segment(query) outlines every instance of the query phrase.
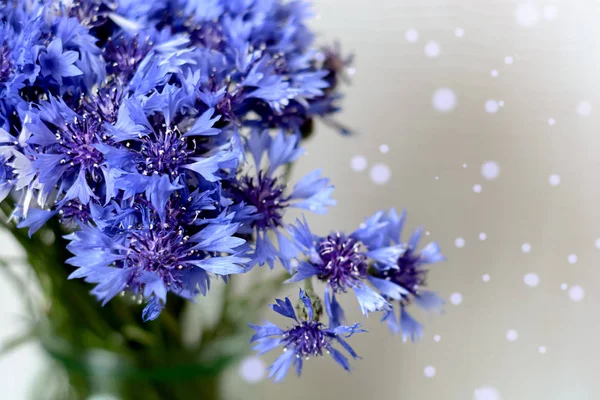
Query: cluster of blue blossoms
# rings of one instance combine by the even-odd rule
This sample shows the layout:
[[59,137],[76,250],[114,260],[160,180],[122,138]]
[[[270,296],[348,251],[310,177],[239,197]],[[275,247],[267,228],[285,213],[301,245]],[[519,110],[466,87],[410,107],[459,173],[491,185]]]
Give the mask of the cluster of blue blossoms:
[[68,261],[75,269],[70,276],[96,285],[91,292],[104,304],[120,293],[130,293],[144,303],[143,320],[157,319],[170,293],[191,300],[209,290],[211,279],[246,273],[256,266],[281,264],[291,274],[290,283],[315,278],[327,284],[322,300],[330,322],[327,327],[320,321],[322,312],[313,311],[315,299],[300,291],[303,317],[299,320],[289,299],[278,300],[273,310],[295,321],[291,329],[283,330],[270,323],[254,327],[258,350],[263,352],[283,344],[285,351],[272,366],[271,376],[280,381],[293,361],[299,374],[303,358],[328,353],[347,370],[349,361],[331,345],[337,343],[356,359],[356,354],[343,338],[362,331],[358,325],[346,326],[337,296],[353,290],[363,314],[380,310],[390,329],[414,340],[421,336],[421,326],[405,310],[413,302],[425,309],[438,309],[444,301],[425,289],[427,266],[443,259],[435,242],[418,251],[419,230],[405,243],[399,236],[406,215],[378,212],[350,235],[337,232],[323,238],[313,234],[304,220],[288,226],[283,220],[289,206],[321,214],[334,205],[332,184],[317,170],[289,186],[287,179],[289,168],[304,152],[299,142],[309,134],[316,117],[348,133],[332,119],[341,98],[338,87],[352,58],[342,56],[338,46],[318,48],[306,23],[313,14],[309,4],[300,0],[0,0],[0,202],[10,197],[15,205],[12,218],[32,234],[54,217],[70,230],[68,250],[74,255]]

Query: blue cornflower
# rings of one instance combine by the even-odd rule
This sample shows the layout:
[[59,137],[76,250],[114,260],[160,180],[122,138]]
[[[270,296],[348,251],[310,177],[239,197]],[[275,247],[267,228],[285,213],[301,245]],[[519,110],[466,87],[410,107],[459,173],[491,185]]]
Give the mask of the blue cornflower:
[[416,229],[405,244],[401,239],[401,231],[406,218],[406,211],[402,212],[399,217],[393,208],[387,216],[380,213],[375,216],[378,222],[386,225],[381,229],[380,235],[381,245],[386,245],[391,243],[400,244],[407,250],[399,256],[393,265],[375,263],[370,271],[369,280],[388,301],[396,300],[399,307],[399,324],[393,310],[386,311],[383,317],[392,332],[401,333],[404,340],[410,339],[414,341],[422,337],[422,326],[405,309],[413,302],[425,310],[440,310],[445,302],[435,293],[424,289],[427,284],[428,265],[445,260],[437,243],[433,242],[425,246],[422,250],[418,251],[418,244],[422,234],[422,228]]
[[[326,213],[327,207],[337,204],[331,197],[334,188],[327,178],[321,177],[321,170],[316,170],[300,179],[290,191],[277,171],[296,160],[304,151],[298,144],[298,135],[288,135],[281,130],[273,139],[267,131],[261,131],[253,130],[245,145],[253,157],[256,173],[248,173],[242,175],[231,183],[231,195],[234,200],[255,207],[256,212],[247,222],[248,226],[255,235],[256,243],[254,258],[259,265],[269,264],[272,269],[275,259],[279,258],[285,266],[289,268],[289,260],[297,253],[293,251],[293,246],[281,231],[283,224],[283,217],[287,209],[291,207],[309,210],[318,214]],[[279,250],[271,243],[268,237],[268,232],[275,232],[279,242]],[[268,152],[268,166],[261,169],[261,163],[265,152]]]
[[238,249],[243,247],[245,240],[234,236],[240,224],[232,222],[234,214],[224,212],[212,218],[203,217],[203,210],[214,210],[213,200],[197,192],[188,195],[172,196],[165,204],[165,218],[161,218],[150,202],[138,196],[132,206],[124,206],[112,202],[102,217],[103,224],[87,225],[69,236],[70,243],[67,248],[75,255],[66,262],[77,267],[69,278],[83,278],[88,282],[98,284],[92,292],[104,305],[120,292],[127,291],[149,303],[143,313],[145,320],[155,319],[166,302],[167,291],[189,299],[200,293],[206,294],[211,274],[227,275],[245,272],[245,265],[248,260]]
[[333,346],[336,342],[341,346],[355,359],[359,358],[355,352],[345,339],[356,333],[365,332],[358,323],[351,326],[326,326],[317,320],[313,309],[312,300],[301,288],[299,296],[306,314],[306,319],[299,320],[290,299],[286,297],[285,300],[276,299],[276,304],[272,304],[271,309],[281,315],[291,319],[296,323],[290,328],[282,329],[267,321],[262,325],[249,325],[257,332],[250,340],[257,343],[254,349],[262,354],[283,345],[283,353],[274,362],[270,369],[269,378],[273,378],[275,382],[282,381],[293,362],[297,373],[300,376],[303,366],[303,360],[308,360],[312,357],[322,356],[326,353],[331,355],[334,360],[346,370],[350,370],[349,360],[338,350]]
[[297,220],[296,224],[288,228],[295,244],[307,258],[300,261],[293,276],[286,282],[297,282],[315,277],[326,283],[325,296],[325,307],[332,310],[332,317],[336,323],[341,323],[343,319],[343,312],[336,299],[335,295],[352,289],[356,295],[361,311],[367,316],[369,312],[387,310],[391,308],[387,300],[367,285],[369,266],[374,263],[380,263],[384,265],[393,265],[406,249],[400,245],[393,245],[382,247],[372,248],[363,240],[364,234],[369,228],[368,226],[359,229],[348,235],[337,231],[325,237],[320,237],[313,235],[306,221]]
[[26,117],[27,123],[25,124],[31,135],[26,142],[35,148],[37,153],[34,162],[34,166],[38,174],[36,179],[44,199],[58,186],[58,193],[68,200],[77,199],[84,204],[105,194],[105,183],[110,174],[104,163],[103,154],[97,149],[104,135],[104,130],[100,120],[87,114],[79,115],[69,108],[61,98],[51,97],[48,102],[42,102],[39,112],[28,113]]
[[56,38],[50,43],[46,49],[46,51],[40,54],[39,59],[42,76],[51,76],[60,85],[62,85],[62,77],[72,77],[81,75],[84,73],[73,64],[79,59],[79,54],[75,51],[63,51],[62,39]]
[[15,183],[16,179],[14,168],[10,165],[6,156],[0,153],[0,202],[2,202],[8,195],[11,191]]

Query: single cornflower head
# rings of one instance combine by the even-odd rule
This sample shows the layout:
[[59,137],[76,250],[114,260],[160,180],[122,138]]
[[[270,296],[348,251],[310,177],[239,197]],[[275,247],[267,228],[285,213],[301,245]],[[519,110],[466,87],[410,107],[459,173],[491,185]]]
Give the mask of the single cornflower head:
[[[297,159],[304,151],[298,144],[299,136],[286,134],[282,130],[273,138],[265,131],[253,130],[246,144],[247,151],[252,154],[254,162],[254,171],[247,172],[229,183],[227,187],[232,198],[237,202],[242,202],[255,208],[255,213],[249,216],[245,223],[250,229],[247,233],[255,233],[256,241],[254,260],[260,265],[268,264],[272,268],[277,257],[289,270],[289,261],[298,253],[293,244],[282,233],[284,215],[289,207],[309,210],[318,214],[327,213],[327,207],[337,204],[331,197],[333,186],[329,184],[329,179],[321,177],[321,170],[316,170],[304,177],[291,188],[286,185],[285,178],[280,175],[280,171]],[[275,233],[280,248],[277,249],[268,236],[269,231]],[[264,156],[267,152],[267,165],[261,167]]]
[[406,218],[406,211],[399,216],[393,208],[388,214],[378,213],[373,217],[379,222],[386,225],[371,240],[379,241],[381,246],[391,243],[404,245],[406,251],[398,257],[394,265],[387,265],[380,263],[375,263],[369,271],[369,280],[385,298],[399,306],[399,324],[393,310],[387,311],[383,317],[392,332],[397,333],[402,333],[403,340],[410,339],[416,341],[422,337],[422,326],[408,313],[407,308],[413,302],[419,307],[427,311],[441,310],[444,302],[436,293],[426,290],[428,270],[429,265],[445,260],[437,243],[432,242],[419,251],[418,244],[423,232],[421,228],[416,229],[405,244],[401,239],[401,231]]
[[312,357],[317,357],[329,354],[340,365],[346,370],[350,370],[349,359],[333,346],[337,343],[342,347],[355,359],[359,358],[355,352],[345,339],[356,333],[365,332],[358,323],[351,326],[331,326],[327,327],[321,322],[316,320],[311,299],[304,290],[300,289],[299,297],[306,312],[306,319],[298,319],[290,299],[286,297],[285,300],[276,299],[276,304],[272,304],[271,309],[281,315],[291,319],[296,323],[290,328],[282,329],[266,320],[263,325],[249,325],[257,332],[250,340],[257,343],[253,349],[262,354],[283,345],[283,352],[270,367],[269,378],[273,378],[275,382],[281,381],[293,363],[297,374],[301,374],[304,361],[308,361]]
[[114,39],[110,38],[103,50],[103,54],[107,64],[107,73],[115,75],[125,82],[132,78],[139,64],[150,51],[152,47],[152,43],[150,37],[146,35],[142,36],[136,35],[132,37],[126,37],[122,35]]
[[78,268],[68,278],[83,278],[88,282],[97,284],[92,293],[105,304],[120,292],[125,291],[144,299],[148,304],[143,313],[144,320],[156,319],[166,302],[167,291],[191,300],[198,293],[206,294],[211,274],[226,275],[245,272],[245,265],[248,260],[242,253],[243,239],[233,236],[240,225],[232,222],[234,215],[225,212],[210,218],[201,217],[203,210],[214,210],[214,201],[209,197],[196,192],[185,196],[172,195],[164,206],[164,218],[149,201],[138,195],[132,207],[111,203],[102,213],[103,224],[87,225],[69,236],[70,244],[66,247],[75,255],[66,262]]
[[370,282],[368,271],[370,264],[379,263],[386,265],[394,265],[396,261],[405,251],[404,245],[392,245],[374,248],[370,247],[363,239],[372,228],[366,226],[355,231],[348,235],[340,232],[336,232],[326,237],[320,237],[313,235],[305,219],[303,221],[297,220],[295,224],[288,227],[290,233],[294,243],[307,258],[300,261],[293,276],[286,282],[298,282],[315,277],[326,284],[324,300],[326,309],[330,309],[334,323],[339,324],[344,320],[344,313],[336,299],[336,294],[344,293],[351,289],[355,294],[362,312],[367,316],[369,312],[390,310],[391,306],[386,299],[366,284]]

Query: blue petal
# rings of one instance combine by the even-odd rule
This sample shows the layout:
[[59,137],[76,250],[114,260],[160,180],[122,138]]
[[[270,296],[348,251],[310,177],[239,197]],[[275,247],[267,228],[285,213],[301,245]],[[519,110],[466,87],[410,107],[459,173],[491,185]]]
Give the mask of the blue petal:
[[288,230],[294,241],[302,247],[307,255],[310,251],[310,250],[314,248],[313,235],[310,229],[304,216],[302,216],[302,222],[298,218],[295,225],[289,225]]
[[420,261],[427,264],[431,264],[443,261],[446,259],[441,253],[439,246],[436,242],[432,242],[422,249],[420,255]]
[[307,262],[303,261],[299,263],[299,264],[294,275],[283,283],[291,283],[303,281],[303,280],[314,276],[320,272],[313,265]]
[[196,121],[192,128],[187,132],[186,132],[184,136],[212,136],[216,135],[220,133],[220,129],[214,128],[213,127],[216,122],[220,120],[221,115],[217,115],[214,119],[213,117],[215,109],[210,108],[202,114]]
[[406,212],[407,211],[403,210],[399,217],[396,211],[393,207],[388,214],[388,234],[391,240],[396,243],[400,243],[401,238],[401,234],[406,218]]
[[268,321],[264,321],[263,325],[257,325],[249,324],[250,327],[256,331],[256,335],[255,333],[250,340],[250,343],[271,336],[280,336],[285,332],[276,325]]
[[364,315],[368,315],[369,312],[380,311],[385,310],[390,308],[391,306],[383,297],[364,284],[359,284],[353,288],[357,298],[361,310]]
[[285,376],[290,367],[292,362],[294,358],[294,351],[288,350],[279,356],[269,368],[270,370],[268,377],[274,379],[274,382],[278,382],[282,380]]
[[422,328],[421,324],[417,321],[406,311],[404,307],[401,307],[400,316],[400,324],[402,332],[403,341],[406,341],[410,338],[414,342],[420,340],[422,337]]
[[408,247],[411,249],[416,249],[418,245],[418,243],[422,235],[423,229],[419,226],[413,233],[409,239],[408,243]]
[[321,178],[321,169],[317,169],[312,172],[308,174],[295,184],[292,193],[291,197],[295,199],[305,199],[310,197],[329,186],[329,178]]
[[292,241],[286,237],[277,229],[276,234],[278,239],[279,251],[279,258],[281,262],[288,272],[292,273],[291,268],[290,261],[298,255],[298,249]]
[[300,289],[299,296],[300,300],[304,303],[305,309],[307,313],[307,319],[308,321],[312,321],[313,317],[313,311],[312,302],[310,298],[306,293],[304,290]]
[[234,253],[234,249],[245,243],[245,240],[237,237],[231,236],[236,233],[239,227],[239,224],[231,224],[227,225],[223,224],[212,224],[207,226],[199,232],[191,237],[190,240],[197,243],[192,249],[195,250],[201,250],[215,252],[223,252]]
[[27,217],[18,224],[18,228],[22,228],[29,227],[29,235],[30,237],[46,223],[52,217],[57,214],[57,211],[46,210],[38,209],[30,209],[27,215]]
[[281,315],[297,321],[297,318],[295,313],[294,308],[289,298],[287,296],[284,301],[280,299],[275,299],[277,304],[271,304],[270,306],[273,310]]
[[213,257],[202,260],[187,260],[184,262],[191,264],[218,275],[223,275],[236,274],[245,272],[244,264],[248,262],[250,259],[233,256],[228,256],[224,257]]
[[396,246],[385,247],[372,250],[366,253],[368,257],[385,265],[396,265],[398,258],[405,253],[406,249],[403,245],[394,245]]
[[348,359],[340,352],[337,350],[333,348],[331,348],[330,352],[333,359],[346,370],[350,372],[350,367]]
[[409,294],[408,290],[397,284],[387,280],[373,277],[374,276],[369,276],[368,279],[371,284],[382,294],[385,296],[395,300],[400,300],[404,296]]
[[401,331],[400,325],[399,325],[394,312],[393,310],[386,310],[388,311],[384,311],[384,313],[382,317],[381,322],[386,321],[389,329],[392,334],[395,333],[400,333]]
[[142,313],[142,318],[144,322],[155,320],[160,314],[164,306],[160,300],[156,297],[153,297],[148,303],[144,309]]
[[267,338],[260,340],[252,349],[258,352],[259,355],[263,354],[274,349],[281,345],[282,341],[281,338]]
[[259,169],[264,152],[270,147],[271,143],[271,137],[267,130],[263,131],[257,130],[252,130],[249,137],[246,141],[246,146],[252,155],[257,169]]
[[287,135],[284,131],[280,131],[275,137],[272,142],[268,152],[270,163],[270,170],[275,171],[278,167],[295,161],[298,157],[304,153],[304,149],[298,147],[298,137],[295,135]]
[[97,198],[97,197],[89,186],[85,176],[85,172],[83,168],[81,168],[77,178],[65,195],[65,199],[79,199],[82,204],[88,204],[91,198]]
[[344,322],[345,318],[345,314],[341,306],[338,302],[336,298],[329,285],[326,285],[324,297],[325,308],[329,319],[329,325],[330,329],[335,328],[339,326]]
[[430,291],[423,290],[418,293],[415,297],[415,301],[417,305],[425,310],[432,311],[441,311],[445,301],[435,293]]
[[276,259],[278,255],[278,252],[269,239],[266,234],[262,234],[258,233],[256,237],[256,241],[254,255],[254,260],[261,266],[267,263],[271,269],[274,268],[274,264]]

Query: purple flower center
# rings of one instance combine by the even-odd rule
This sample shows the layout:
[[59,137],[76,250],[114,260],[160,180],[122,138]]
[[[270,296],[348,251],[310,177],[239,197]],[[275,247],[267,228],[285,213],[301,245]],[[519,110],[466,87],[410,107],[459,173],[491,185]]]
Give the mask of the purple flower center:
[[140,276],[144,272],[156,272],[167,286],[176,285],[181,286],[181,280],[177,271],[188,269],[188,265],[182,264],[187,257],[192,256],[195,251],[190,249],[186,244],[189,238],[184,232],[182,228],[175,230],[164,227],[159,227],[155,225],[150,225],[149,229],[132,230],[130,234],[129,249],[126,262],[128,267],[136,267]]
[[119,86],[100,88],[95,96],[88,96],[82,97],[79,108],[82,112],[101,119],[106,122],[115,123],[117,119],[118,111],[122,98],[122,92]]
[[0,82],[4,82],[7,81],[12,71],[12,67],[11,52],[6,43],[3,43],[0,47]]
[[324,349],[328,354],[331,349],[331,344],[328,336],[322,330],[323,324],[315,321],[305,321],[284,332],[282,342],[284,345],[284,351],[293,351],[298,358],[307,358],[310,356],[322,356]]
[[378,274],[380,278],[388,280],[401,286],[410,292],[411,294],[416,295],[421,287],[426,286],[427,270],[421,268],[421,264],[418,256],[416,256],[410,248],[398,259],[397,263],[398,269],[389,269]]
[[143,41],[137,35],[130,39],[121,36],[114,40],[109,39],[103,52],[107,65],[107,72],[118,76],[125,79],[130,79],[134,74],[140,62],[148,53],[152,47],[152,43],[147,36]]
[[97,138],[97,134],[101,127],[101,122],[96,119],[84,117],[82,118],[75,118],[72,123],[65,123],[63,131],[55,134],[59,145],[59,151],[67,156],[60,161],[61,164],[69,164],[72,166],[80,166],[89,172],[93,172],[98,169],[103,160],[101,152],[97,150],[95,146],[98,142]]
[[0,156],[0,185],[11,181],[15,176],[13,166],[12,168],[9,164],[8,166],[8,161],[4,156]]
[[77,200],[72,200],[63,205],[58,212],[62,224],[69,225],[75,223],[86,223],[91,220],[91,213],[88,205],[83,205]]
[[[190,149],[188,145],[188,140],[180,135],[177,130],[168,129],[164,134],[157,135],[158,137],[143,142],[140,149],[140,154],[142,158],[138,164],[138,169],[142,174],[147,175],[155,174],[160,175],[166,174],[175,177],[180,173],[181,166],[187,163],[189,155],[195,153],[195,148]],[[193,141],[195,147],[195,141]]]
[[193,43],[211,49],[219,50],[223,48],[223,43],[225,40],[225,36],[223,33],[223,29],[221,24],[210,21],[206,21],[201,24],[194,26],[190,29],[190,37]]
[[321,261],[315,265],[319,270],[318,278],[329,283],[334,291],[344,291],[366,277],[368,268],[367,257],[362,251],[360,242],[352,238],[339,233],[320,239],[317,245],[317,251]]
[[241,187],[239,188],[240,200],[257,208],[257,213],[262,217],[252,222],[253,227],[255,226],[261,229],[282,227],[282,220],[290,198],[285,195],[285,185],[279,183],[277,178],[268,177],[261,171],[256,179],[247,175],[241,179]]

